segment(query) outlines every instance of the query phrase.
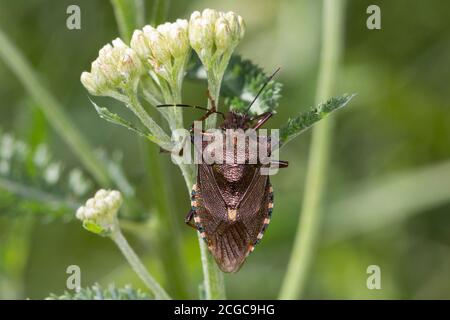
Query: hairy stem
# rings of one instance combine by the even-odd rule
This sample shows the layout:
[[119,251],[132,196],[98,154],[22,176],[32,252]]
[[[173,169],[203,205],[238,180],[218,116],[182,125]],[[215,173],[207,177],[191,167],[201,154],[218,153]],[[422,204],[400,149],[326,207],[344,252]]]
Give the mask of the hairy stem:
[[139,258],[131,247],[126,239],[123,235],[119,228],[116,228],[114,232],[111,234],[111,238],[116,244],[128,262],[136,273],[145,284],[153,293],[155,295],[155,299],[162,300],[167,300],[171,299],[167,293],[149,273]]
[[[219,111],[219,104],[220,92],[222,77],[215,72],[209,69],[207,77],[208,81],[208,91],[214,101],[215,106]],[[205,121],[205,128],[207,129],[216,128],[217,115],[215,114],[210,115]],[[212,109],[212,103],[208,97],[208,109]]]
[[[307,277],[313,258],[319,233],[320,215],[320,205],[323,198],[327,176],[328,163],[332,134],[332,119],[328,118],[323,120],[313,129],[311,147],[308,163],[303,203],[291,256],[280,293],[280,299],[294,299],[301,298],[305,288]],[[319,76],[316,94],[316,104],[327,99],[333,90],[338,62],[341,50],[343,26],[344,0],[324,0],[322,20],[322,43]]]

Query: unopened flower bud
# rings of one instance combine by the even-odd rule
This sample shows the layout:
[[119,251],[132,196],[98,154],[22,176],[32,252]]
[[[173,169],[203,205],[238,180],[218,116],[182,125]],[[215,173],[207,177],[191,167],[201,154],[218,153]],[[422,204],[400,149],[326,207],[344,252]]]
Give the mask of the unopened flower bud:
[[98,95],[109,95],[113,91],[126,88],[133,80],[143,72],[142,64],[136,53],[130,48],[119,38],[112,41],[112,45],[108,44],[102,47],[99,51],[99,55],[96,60],[91,64],[91,73],[83,72],[81,76],[81,81],[91,94]]
[[146,37],[148,41],[150,47],[151,53],[154,59],[154,62],[158,64],[164,64],[170,62],[171,54],[170,56],[170,51],[165,40],[160,32],[150,26],[145,26],[143,30]]
[[233,36],[225,18],[220,18],[216,21],[215,32],[215,42],[217,50],[221,53],[225,51],[228,48],[232,46],[234,41]]
[[[205,66],[208,70],[213,65],[226,65],[227,61],[221,61],[222,57],[228,59],[234,49],[244,35],[245,29],[243,19],[239,16],[232,12],[225,13],[216,11],[211,9],[205,9],[202,13],[194,12],[191,16],[189,23],[189,40],[191,45],[197,53]],[[213,61],[210,59],[218,59],[218,61]]]
[[130,44],[131,47],[138,55],[144,61],[150,57],[150,49],[146,41],[145,35],[144,34],[142,30],[135,30],[132,36],[132,38]]
[[94,197],[87,200],[85,205],[79,208],[76,212],[76,217],[83,222],[83,226],[89,231],[103,235],[109,235],[117,226],[117,213],[122,203],[122,196],[120,192],[114,190],[110,191],[101,189],[96,193]]

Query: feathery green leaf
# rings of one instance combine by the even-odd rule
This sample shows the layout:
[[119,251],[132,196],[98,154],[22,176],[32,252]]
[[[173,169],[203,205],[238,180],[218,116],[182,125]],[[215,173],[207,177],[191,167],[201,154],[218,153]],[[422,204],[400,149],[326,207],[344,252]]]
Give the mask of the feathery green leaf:
[[325,117],[332,112],[336,110],[345,106],[356,94],[345,94],[338,97],[331,98],[327,102],[323,103],[307,112],[301,114],[294,118],[288,120],[287,124],[280,128],[280,143],[282,146],[303,132],[317,122]]

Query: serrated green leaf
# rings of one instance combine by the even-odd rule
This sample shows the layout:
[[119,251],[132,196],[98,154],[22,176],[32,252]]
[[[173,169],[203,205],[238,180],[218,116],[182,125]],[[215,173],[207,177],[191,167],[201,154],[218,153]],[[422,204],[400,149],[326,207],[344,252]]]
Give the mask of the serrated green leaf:
[[330,99],[326,102],[321,104],[317,107],[307,112],[303,113],[296,117],[288,120],[287,124],[280,128],[280,143],[282,146],[309,128],[314,124],[322,119],[332,112],[345,106],[356,94],[345,94],[339,97],[335,97]]
[[[233,55],[226,70],[222,83],[221,90],[221,94],[225,99],[225,104],[232,110],[237,112],[244,113],[247,107],[257,94],[267,80],[268,76],[261,68],[254,64],[249,60],[244,60],[238,55]],[[265,89],[251,108],[249,114],[254,116],[270,111],[274,112],[278,105],[278,101],[281,96],[281,92],[282,84],[272,79],[267,85]],[[199,59],[194,55],[192,60],[188,69],[188,77],[192,79],[202,80],[206,80],[206,73]]]
[[98,284],[94,284],[93,286],[85,288],[81,288],[79,292],[71,292],[65,291],[63,295],[49,294],[51,295],[45,299],[48,300],[148,300],[152,299],[148,294],[144,292],[139,289],[135,289],[128,285],[122,288],[117,288],[112,284],[107,287],[109,288],[103,288]]
[[122,126],[134,132],[135,133],[152,141],[154,141],[154,137],[150,134],[143,131],[121,117],[117,114],[110,112],[107,108],[98,106],[96,103],[91,100],[91,102],[95,108],[95,109],[101,118],[105,120],[114,124]]

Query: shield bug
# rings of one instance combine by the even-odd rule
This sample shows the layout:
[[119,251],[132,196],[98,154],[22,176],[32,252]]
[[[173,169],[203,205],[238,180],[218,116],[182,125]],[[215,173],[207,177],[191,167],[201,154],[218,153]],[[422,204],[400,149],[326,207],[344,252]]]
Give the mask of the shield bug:
[[[247,257],[261,240],[270,222],[272,216],[274,195],[268,174],[261,174],[261,169],[268,165],[258,162],[251,164],[249,160],[257,158],[252,150],[246,145],[244,153],[245,163],[240,163],[236,160],[238,151],[233,147],[231,153],[224,148],[225,163],[214,163],[210,164],[203,162],[197,165],[197,180],[192,188],[191,197],[191,208],[185,219],[186,223],[199,231],[201,236],[206,242],[209,250],[213,255],[220,269],[225,272],[237,272],[245,261]],[[198,121],[202,121],[214,113],[222,115],[223,121],[219,127],[222,139],[226,141],[231,130],[242,129],[259,129],[273,115],[270,111],[252,118],[248,115],[248,111],[278,70],[268,79],[248,107],[245,113],[230,111],[225,114],[216,110],[214,102],[209,96],[213,108],[209,109],[196,106],[178,104],[179,107],[191,107],[205,110],[206,112]],[[274,164],[281,168],[289,166],[285,160],[267,164],[270,166]],[[211,143],[202,139],[201,147],[203,152]],[[259,137],[255,140],[248,139],[248,143],[260,143]],[[196,132],[191,130],[191,137],[193,140]],[[203,131],[196,134],[208,135]],[[158,107],[171,106],[175,105],[162,105]]]

